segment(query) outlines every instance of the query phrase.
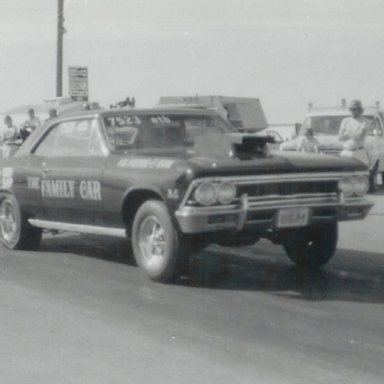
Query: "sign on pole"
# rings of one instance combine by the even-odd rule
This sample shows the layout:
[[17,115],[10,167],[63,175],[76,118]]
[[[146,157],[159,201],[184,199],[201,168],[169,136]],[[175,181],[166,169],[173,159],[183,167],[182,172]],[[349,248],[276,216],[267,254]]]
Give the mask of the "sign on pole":
[[75,101],[88,101],[88,67],[69,66],[69,96]]

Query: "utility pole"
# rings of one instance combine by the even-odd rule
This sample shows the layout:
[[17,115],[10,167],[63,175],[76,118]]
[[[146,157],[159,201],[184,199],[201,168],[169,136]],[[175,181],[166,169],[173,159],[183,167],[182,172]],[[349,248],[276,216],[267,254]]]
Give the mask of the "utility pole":
[[65,32],[64,25],[64,0],[58,0],[57,26],[57,60],[56,83],[56,96],[61,98],[62,94],[63,70],[63,36]]

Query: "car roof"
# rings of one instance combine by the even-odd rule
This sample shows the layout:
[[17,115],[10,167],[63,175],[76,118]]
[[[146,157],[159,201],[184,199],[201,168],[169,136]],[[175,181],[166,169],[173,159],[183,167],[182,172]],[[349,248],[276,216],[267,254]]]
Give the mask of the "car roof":
[[84,110],[75,112],[67,113],[60,115],[59,118],[87,117],[103,117],[112,116],[118,114],[143,115],[148,114],[158,114],[187,115],[192,115],[217,116],[218,114],[215,110],[196,108],[169,107],[158,106],[151,108],[122,108],[102,109],[98,109]]
[[[313,108],[307,113],[306,117],[325,116],[350,116],[350,112],[349,109],[345,108]],[[382,111],[375,107],[366,107],[362,108],[364,109],[363,115],[367,116],[368,115],[374,115]]]

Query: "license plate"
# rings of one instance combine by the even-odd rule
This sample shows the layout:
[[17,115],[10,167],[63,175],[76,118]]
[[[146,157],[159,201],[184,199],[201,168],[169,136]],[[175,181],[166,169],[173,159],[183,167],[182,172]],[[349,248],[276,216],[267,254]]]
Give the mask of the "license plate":
[[278,214],[277,225],[278,228],[295,227],[304,226],[308,224],[309,212],[309,208],[289,208],[285,209],[281,209]]

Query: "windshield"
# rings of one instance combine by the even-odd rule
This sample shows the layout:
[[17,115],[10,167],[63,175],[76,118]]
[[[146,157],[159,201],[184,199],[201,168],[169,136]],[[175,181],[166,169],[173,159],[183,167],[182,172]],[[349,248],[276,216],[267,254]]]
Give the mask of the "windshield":
[[[300,131],[300,135],[303,135],[303,132],[308,128],[312,128],[315,135],[326,135],[331,136],[338,135],[340,128],[341,122],[348,116],[343,115],[341,116],[317,116],[307,117],[304,122]],[[367,133],[372,135],[375,128],[375,122],[373,116],[363,116],[368,119],[373,123],[370,126],[370,132]]]
[[140,149],[180,147],[189,147],[194,145],[195,139],[209,133],[218,133],[223,134],[233,131],[229,124],[218,116],[196,115],[181,115],[161,114],[143,115],[122,114],[118,115],[104,117],[104,124],[106,129],[107,137],[110,147],[115,150]]

